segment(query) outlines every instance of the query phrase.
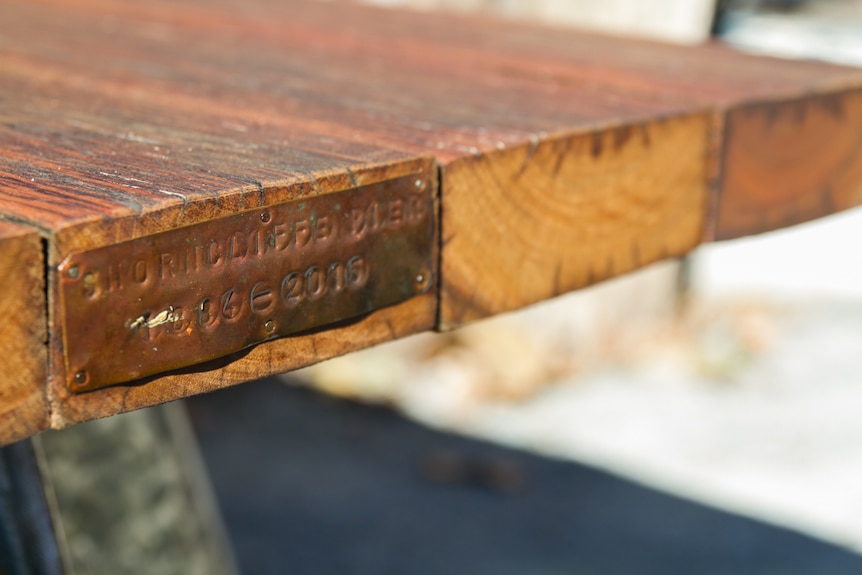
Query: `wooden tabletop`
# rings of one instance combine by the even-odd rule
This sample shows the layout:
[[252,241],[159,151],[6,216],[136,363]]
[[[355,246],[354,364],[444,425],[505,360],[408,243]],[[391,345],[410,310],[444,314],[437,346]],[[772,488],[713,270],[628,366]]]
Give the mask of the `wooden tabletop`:
[[0,262],[4,270],[0,348],[7,378],[0,384],[0,444],[43,430],[122,412],[278,373],[419,331],[446,329],[540,301],[689,251],[704,241],[737,237],[791,225],[859,204],[862,199],[862,71],[833,65],[747,56],[718,45],[683,47],[465,16],[380,9],[339,2],[242,0],[118,1],[6,0],[0,7]]

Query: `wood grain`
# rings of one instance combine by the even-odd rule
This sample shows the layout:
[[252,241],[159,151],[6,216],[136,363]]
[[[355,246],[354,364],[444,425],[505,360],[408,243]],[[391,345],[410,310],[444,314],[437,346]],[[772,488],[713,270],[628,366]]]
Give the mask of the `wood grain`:
[[[40,229],[48,239],[48,292],[53,303],[58,300],[57,265],[71,254],[217,218],[235,212],[348,189],[410,174],[425,178],[437,190],[436,167],[430,158],[367,141],[349,128],[350,109],[343,113],[345,127],[323,119],[315,120],[296,112],[296,98],[246,89],[224,70],[228,65],[209,55],[218,43],[208,36],[203,18],[199,37],[180,28],[171,30],[179,43],[152,52],[151,37],[93,26],[93,15],[73,5],[4,7],[0,39],[3,107],[0,111],[0,210]],[[46,393],[51,406],[51,426],[56,428],[295,368],[390,339],[433,328],[436,320],[436,288],[427,294],[365,318],[358,326],[274,341],[252,351],[184,373],[101,392],[75,396],[66,389],[60,319],[55,307],[51,317],[51,379]],[[186,52],[191,68],[170,68],[173,49]],[[306,71],[281,69],[288,84]],[[314,98],[309,98],[308,114],[315,114]],[[117,48],[106,56],[105,43]],[[140,21],[128,29],[141,30]]]
[[699,115],[603,130],[595,134],[558,137],[514,150],[457,161],[445,166],[442,177],[446,191],[443,223],[444,256],[442,274],[445,279],[441,295],[441,322],[444,329],[496,313],[516,309],[621,274],[665,258],[681,255],[694,248],[701,240],[707,193],[706,163],[710,118]]
[[[510,310],[688,251],[703,239],[759,231],[857,203],[860,70],[835,66],[746,56],[713,44],[687,48],[486,19],[373,8],[342,2],[251,0],[151,0],[133,3],[116,0],[6,0],[0,8],[0,214],[36,228],[47,243],[51,370],[48,394],[53,427],[165,401],[289,369],[417,331],[454,326]],[[84,395],[71,395],[65,387],[57,299],[56,267],[68,255],[256,208],[411,174],[437,175],[442,219],[439,310],[436,291],[396,307],[375,312],[359,322],[270,342],[216,364]],[[783,181],[779,163],[804,151],[810,137],[828,144],[828,153],[812,155],[806,185],[785,193],[760,191]],[[793,218],[778,208],[790,195],[798,200]],[[793,141],[789,156],[775,143]]]
[[44,279],[44,262],[42,242],[36,230],[0,221],[0,319],[0,367],[4,376],[0,380],[0,445],[8,444],[34,434],[48,426],[48,413],[45,392],[47,365],[46,332],[46,309]]
[[715,233],[717,239],[727,239],[771,230],[803,222],[862,204],[862,90],[809,96],[775,103],[757,103],[739,107],[728,113],[724,146],[724,169],[721,183],[719,208]]

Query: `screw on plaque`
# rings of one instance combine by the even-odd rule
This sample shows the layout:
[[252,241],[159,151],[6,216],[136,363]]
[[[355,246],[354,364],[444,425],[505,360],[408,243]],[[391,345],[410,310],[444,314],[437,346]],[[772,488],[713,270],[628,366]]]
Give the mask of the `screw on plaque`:
[[432,272],[426,268],[424,268],[418,272],[414,279],[414,291],[420,294],[424,294],[430,289],[432,282]]
[[73,379],[73,383],[75,387],[81,387],[87,384],[89,379],[87,372],[84,370],[79,370],[74,374]]

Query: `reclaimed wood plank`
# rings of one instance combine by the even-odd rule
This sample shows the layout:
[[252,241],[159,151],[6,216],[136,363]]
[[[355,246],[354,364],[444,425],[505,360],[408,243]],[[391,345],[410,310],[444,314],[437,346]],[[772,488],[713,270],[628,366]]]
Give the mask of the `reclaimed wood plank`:
[[[115,0],[11,0],[0,5],[0,211],[39,228],[47,242],[51,369],[49,393],[53,427],[149,405],[282,371],[431,327],[444,329],[534,303],[668,257],[682,255],[705,239],[763,230],[793,221],[783,216],[750,223],[751,195],[738,181],[772,182],[780,140],[752,115],[759,105],[813,108],[804,121],[788,122],[794,114],[778,114],[782,138],[798,139],[822,129],[851,167],[839,182],[814,182],[814,192],[798,192],[819,210],[799,210],[801,219],[857,203],[854,104],[841,105],[850,122],[834,122],[817,102],[850,101],[862,82],[859,70],[808,62],[790,62],[742,55],[716,45],[685,48],[481,18],[375,9],[346,3],[249,0],[119,2]],[[148,379],[146,383],[77,394],[70,391],[58,303],[63,262],[72,255],[303,198],[333,193],[410,174],[440,189],[440,279],[427,294],[348,324],[266,343],[221,360]],[[779,206],[787,197],[780,192],[758,195],[758,209]],[[739,147],[759,138],[765,151],[753,156]]]
[[[847,98],[862,85],[860,70],[817,62],[791,61],[745,55],[715,44],[685,48],[471,17],[389,11],[370,17],[367,9],[344,6],[344,21],[329,22],[325,9],[303,11],[295,17],[319,39],[336,30],[340,43],[363,46],[363,57],[385,58],[388,76],[374,78],[389,91],[374,98],[398,119],[385,133],[412,151],[433,153],[441,165],[443,243],[440,327],[445,329],[542,300],[659,259],[683,254],[701,241],[726,236],[736,214],[750,212],[748,193],[734,193],[734,175],[759,157],[733,151],[746,137],[724,140],[724,128],[731,132],[741,111],[762,102],[773,107]],[[633,234],[630,220],[604,218],[607,233],[596,233],[596,213],[607,200],[638,213],[645,197],[628,194],[634,181],[649,182],[655,195],[649,204],[667,210],[643,219],[656,227]],[[620,138],[620,134],[645,133],[662,124],[662,135],[640,150],[642,162],[628,162],[625,171],[611,160],[621,148],[610,148],[600,142],[626,140],[631,155],[638,138]],[[808,202],[838,210],[859,204],[852,190],[860,190],[853,178],[844,178],[841,198],[832,202],[820,188],[808,193]],[[566,166],[591,166],[602,175],[604,193],[585,189],[584,180],[556,181]],[[764,143],[761,183],[780,181],[782,168],[770,159],[783,149],[778,140]],[[840,142],[859,134],[859,125],[850,117],[832,123],[830,136]],[[767,209],[782,211],[793,189],[772,183]],[[787,124],[783,137],[799,142],[808,139],[811,128]],[[749,228],[745,233],[767,231],[791,222],[772,218],[772,224]],[[562,233],[547,233],[563,212],[569,217]],[[683,205],[695,210],[695,219],[679,218],[673,211]],[[531,178],[521,177],[536,153],[545,160],[531,167]],[[292,7],[282,3],[275,13],[287,19]],[[404,140],[404,125],[414,128],[414,136]],[[832,147],[853,166],[854,157]],[[614,151],[597,160],[595,149]],[[252,15],[262,5],[244,4]],[[234,2],[223,0],[219,5],[234,10]],[[548,159],[550,149],[562,150],[554,159]],[[805,213],[797,221],[826,212]],[[553,206],[539,214],[544,201]],[[577,142],[599,142],[594,148]]]
[[[48,240],[48,291],[52,302],[50,354],[52,370],[47,392],[53,428],[137,408],[295,368],[410,333],[432,329],[436,319],[436,286],[410,301],[348,321],[324,333],[313,333],[262,343],[258,348],[140,384],[81,394],[71,392],[64,354],[72,340],[65,341],[59,303],[61,266],[70,256],[243,212],[336,193],[408,176],[424,182],[433,198],[437,188],[435,167],[431,158],[366,141],[346,127],[296,113],[297,101],[237,85],[216,60],[205,66],[219,41],[205,30],[196,52],[194,33],[178,45],[165,42],[157,51],[141,19],[106,31],[92,15],[73,6],[4,5],[0,10],[0,66],[3,106],[0,110],[0,211],[39,228]],[[170,54],[184,49],[202,65],[175,66]],[[437,230],[433,205],[425,215],[431,230]],[[169,32],[179,39],[188,31],[178,27]],[[431,239],[430,258],[435,261],[436,240]]]
[[446,329],[504,311],[517,309],[639,268],[654,262],[687,253],[700,243],[703,233],[706,198],[709,117],[698,115],[620,127],[591,134],[580,134],[551,138],[502,154],[491,153],[450,163],[443,172],[445,194],[442,233],[444,249],[441,327]]
[[43,246],[37,230],[0,220],[0,318],[0,367],[4,376],[0,380],[0,445],[9,444],[34,434],[46,428],[48,424],[48,410],[45,395],[45,383],[47,375],[46,331],[46,313]]

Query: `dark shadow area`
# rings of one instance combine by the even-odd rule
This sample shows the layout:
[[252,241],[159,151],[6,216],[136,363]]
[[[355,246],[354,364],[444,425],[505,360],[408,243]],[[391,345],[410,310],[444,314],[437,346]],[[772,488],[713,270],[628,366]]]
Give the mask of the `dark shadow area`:
[[188,406],[241,569],[247,574],[419,575],[686,574],[857,574],[862,572],[862,556],[806,536],[659,492],[577,463],[555,460],[427,429],[388,410],[329,398],[270,379],[190,399]]
[[0,448],[0,575],[62,575],[63,568],[49,513],[49,505],[45,495],[35,449],[31,440],[26,440]]

